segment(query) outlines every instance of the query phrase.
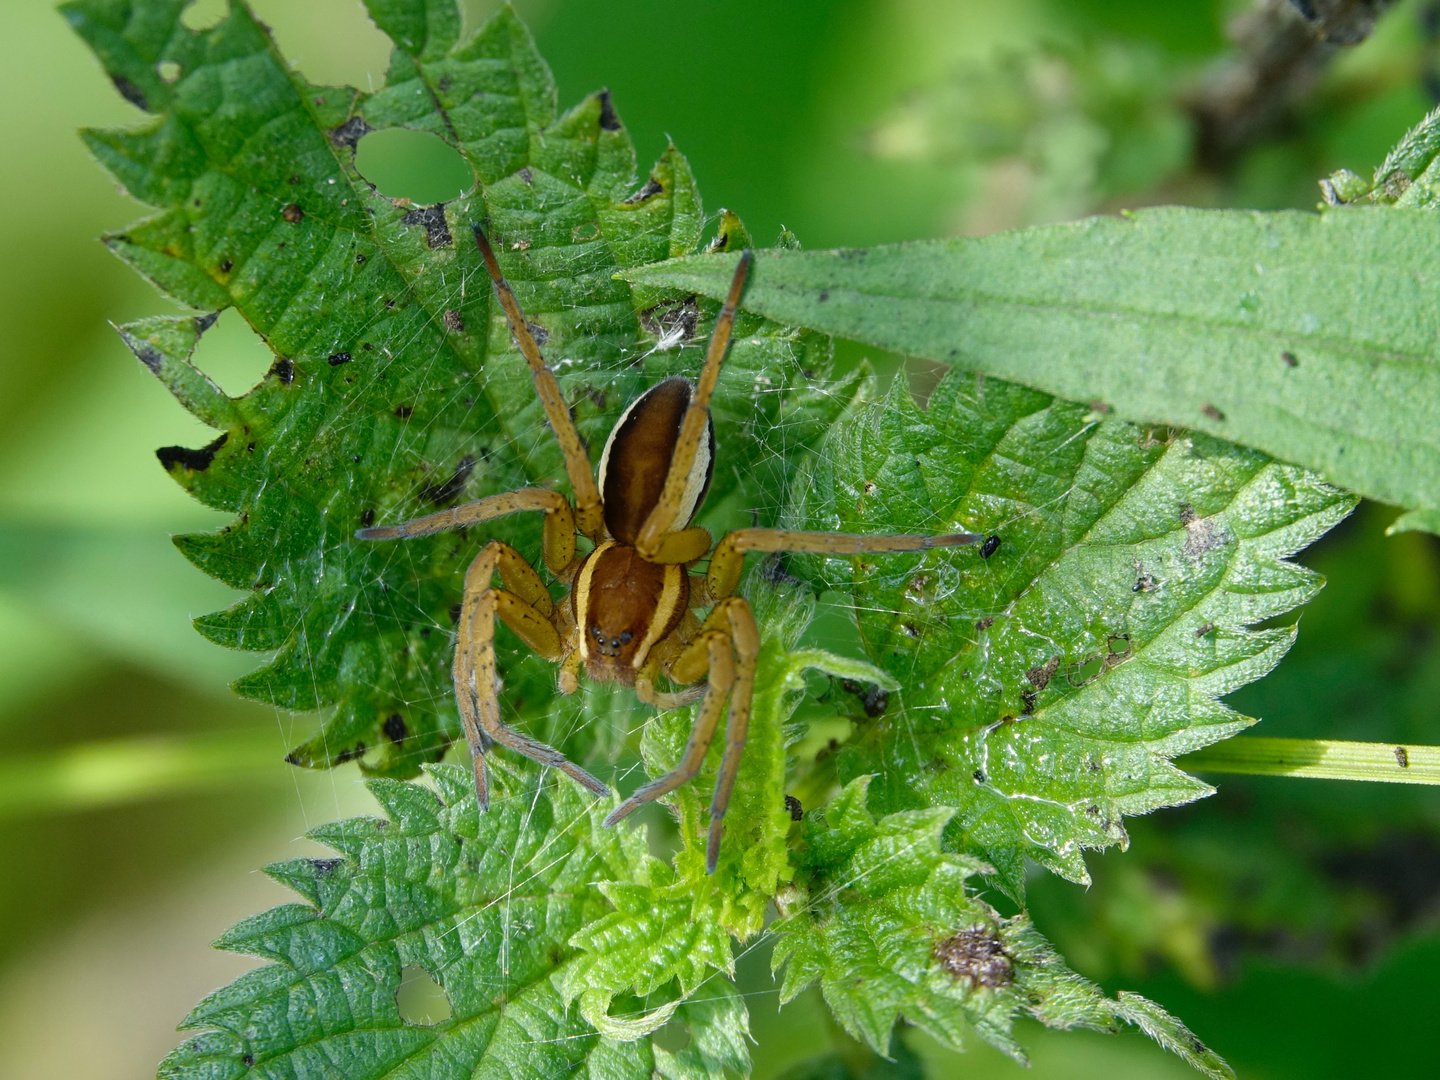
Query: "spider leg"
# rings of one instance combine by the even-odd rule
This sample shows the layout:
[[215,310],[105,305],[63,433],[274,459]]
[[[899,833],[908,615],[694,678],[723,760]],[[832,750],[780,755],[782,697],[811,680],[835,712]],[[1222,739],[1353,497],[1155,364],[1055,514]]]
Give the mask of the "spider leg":
[[726,626],[736,659],[736,676],[731,695],[724,750],[711,802],[706,861],[707,873],[715,873],[723,830],[723,820],[738,773],[750,722],[756,665],[760,645],[757,625],[748,602],[740,597],[730,597],[719,602],[706,620],[706,626]]
[[[752,252],[747,250],[740,256],[727,298],[715,326],[699,380],[681,423],[680,433],[672,456],[661,496],[641,528],[635,544],[644,558],[651,559],[660,551],[662,539],[675,525],[689,475],[701,442],[708,430],[709,404],[729,342],[738,304],[753,258]],[[678,557],[666,561],[686,561]]]
[[535,388],[564,456],[568,475],[574,490],[579,531],[597,543],[603,529],[602,502],[594,477],[589,455],[575,427],[555,376],[545,363],[511,288],[500,269],[494,252],[481,227],[477,224],[472,227],[476,241],[515,339],[532,372]]
[[642,805],[671,792],[697,775],[700,770],[735,680],[735,667],[729,636],[720,630],[707,630],[695,638],[672,664],[671,671],[677,681],[693,681],[708,674],[708,682],[700,710],[680,760],[674,769],[641,787],[605,818],[602,825],[614,825]]
[[547,567],[559,576],[573,561],[575,549],[575,521],[569,502],[557,492],[534,488],[511,491],[390,526],[378,526],[359,530],[355,535],[358,540],[407,539],[474,525],[516,512],[544,510],[543,547]]
[[[504,724],[500,717],[494,642],[495,619],[498,615],[530,648],[551,661],[560,660],[565,648],[549,615],[554,608],[538,574],[513,547],[494,540],[481,551],[467,571],[454,665],[454,681],[462,725],[473,757],[478,804],[482,810],[488,808],[488,783],[483,756],[490,742],[506,746],[542,764],[557,767],[599,796],[609,795],[607,786],[554,749]],[[492,582],[497,569],[507,589],[496,589]]]
[[706,586],[710,600],[720,600],[733,594],[740,578],[745,553],[752,551],[777,552],[809,552],[840,556],[871,552],[878,553],[914,552],[937,547],[951,547],[973,543],[984,538],[969,532],[941,535],[893,535],[871,536],[843,533],[808,532],[761,528],[734,530],[723,537],[711,557],[706,577]]

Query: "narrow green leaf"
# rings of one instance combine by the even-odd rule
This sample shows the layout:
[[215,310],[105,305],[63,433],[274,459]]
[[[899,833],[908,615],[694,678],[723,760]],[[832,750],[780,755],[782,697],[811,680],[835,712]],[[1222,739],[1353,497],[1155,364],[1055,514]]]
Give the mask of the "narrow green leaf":
[[1431,785],[1440,784],[1440,747],[1334,740],[1252,737],[1236,738],[1186,757],[1182,763],[1187,768],[1198,772],[1286,776]]
[[[980,238],[916,242],[861,250],[762,253],[743,304],[767,317],[1022,383],[1126,419],[1195,428],[1267,452],[1373,498],[1415,509],[1440,509],[1440,336],[1426,313],[1440,308],[1440,280],[1433,272],[1433,253],[1440,244],[1440,221],[1432,214],[1396,209],[1345,209],[1319,215],[1166,208]],[[722,296],[734,261],[693,259],[626,272],[632,282]]]

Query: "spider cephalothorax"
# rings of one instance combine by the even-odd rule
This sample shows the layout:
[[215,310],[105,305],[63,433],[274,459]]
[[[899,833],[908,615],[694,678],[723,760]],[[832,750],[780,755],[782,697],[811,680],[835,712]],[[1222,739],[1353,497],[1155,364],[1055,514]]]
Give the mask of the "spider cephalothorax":
[[[611,826],[640,806],[675,789],[698,773],[723,715],[727,716],[725,742],[710,810],[706,869],[715,871],[725,814],[748,730],[759,636],[751,608],[735,591],[746,551],[808,551],[835,555],[909,551],[975,542],[977,534],[866,536],[750,528],[729,532],[714,548],[709,532],[691,525],[710,485],[716,442],[708,409],[752,257],[743,253],[714,331],[698,382],[669,377],[627,407],[605,444],[596,476],[558,388],[481,228],[474,234],[563,454],[576,501],[548,489],[520,489],[397,525],[362,529],[356,537],[367,540],[407,538],[476,524],[518,511],[544,511],[543,552],[546,568],[570,590],[557,605],[534,567],[511,546],[493,539],[480,551],[466,574],[454,665],[457,704],[473,759],[479,805],[489,802],[484,753],[492,741],[562,770],[601,797],[608,787],[555,750],[501,722],[497,693],[493,624],[498,616],[535,652],[560,664],[559,689],[574,692],[581,668],[590,679],[631,684],[642,701],[665,709],[701,700],[694,728],[676,768],[639,789],[604,819]],[[661,674],[686,689],[671,693],[656,688]],[[595,545],[589,553],[576,554],[577,531]],[[690,571],[709,555],[703,577]],[[694,611],[710,608],[703,622]]]

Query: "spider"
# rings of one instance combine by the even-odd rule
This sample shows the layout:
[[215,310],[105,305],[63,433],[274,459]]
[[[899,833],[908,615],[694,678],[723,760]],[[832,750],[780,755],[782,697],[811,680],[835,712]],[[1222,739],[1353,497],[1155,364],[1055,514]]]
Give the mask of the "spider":
[[[465,576],[453,670],[458,709],[472,758],[479,807],[489,805],[485,754],[493,742],[566,773],[601,798],[609,795],[608,786],[553,749],[501,721],[494,643],[497,616],[533,651],[559,665],[558,689],[574,693],[582,670],[591,679],[632,685],[640,701],[664,710],[700,701],[697,718],[678,764],[640,788],[603,819],[611,827],[642,805],[671,792],[698,774],[729,701],[724,747],[710,808],[706,863],[709,874],[716,870],[726,811],[746,740],[760,637],[750,604],[735,592],[746,552],[812,552],[838,556],[870,552],[904,552],[976,542],[978,534],[867,536],[748,527],[727,533],[714,548],[709,532],[690,523],[703,503],[712,476],[716,445],[709,407],[753,255],[743,252],[711,338],[698,383],[672,376],[653,386],[626,409],[607,439],[595,474],[554,375],[547,366],[482,228],[475,225],[476,241],[565,461],[575,503],[554,490],[518,489],[398,524],[361,529],[360,540],[406,539],[471,526],[520,511],[543,511],[542,549],[545,566],[568,590],[557,605],[536,569],[513,546],[491,539],[476,556]],[[655,683],[661,673],[684,691],[661,691]],[[577,532],[594,544],[588,553],[577,553]],[[704,576],[690,573],[708,555]]]

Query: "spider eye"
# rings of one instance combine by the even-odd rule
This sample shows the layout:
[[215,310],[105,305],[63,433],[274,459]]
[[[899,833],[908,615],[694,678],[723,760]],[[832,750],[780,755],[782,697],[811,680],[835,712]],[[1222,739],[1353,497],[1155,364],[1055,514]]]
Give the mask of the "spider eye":
[[594,626],[592,629],[592,634],[596,641],[602,645],[603,645],[605,640],[603,632],[600,627]]
[[626,631],[620,635],[618,640],[620,644],[627,644],[633,639],[633,633]]

